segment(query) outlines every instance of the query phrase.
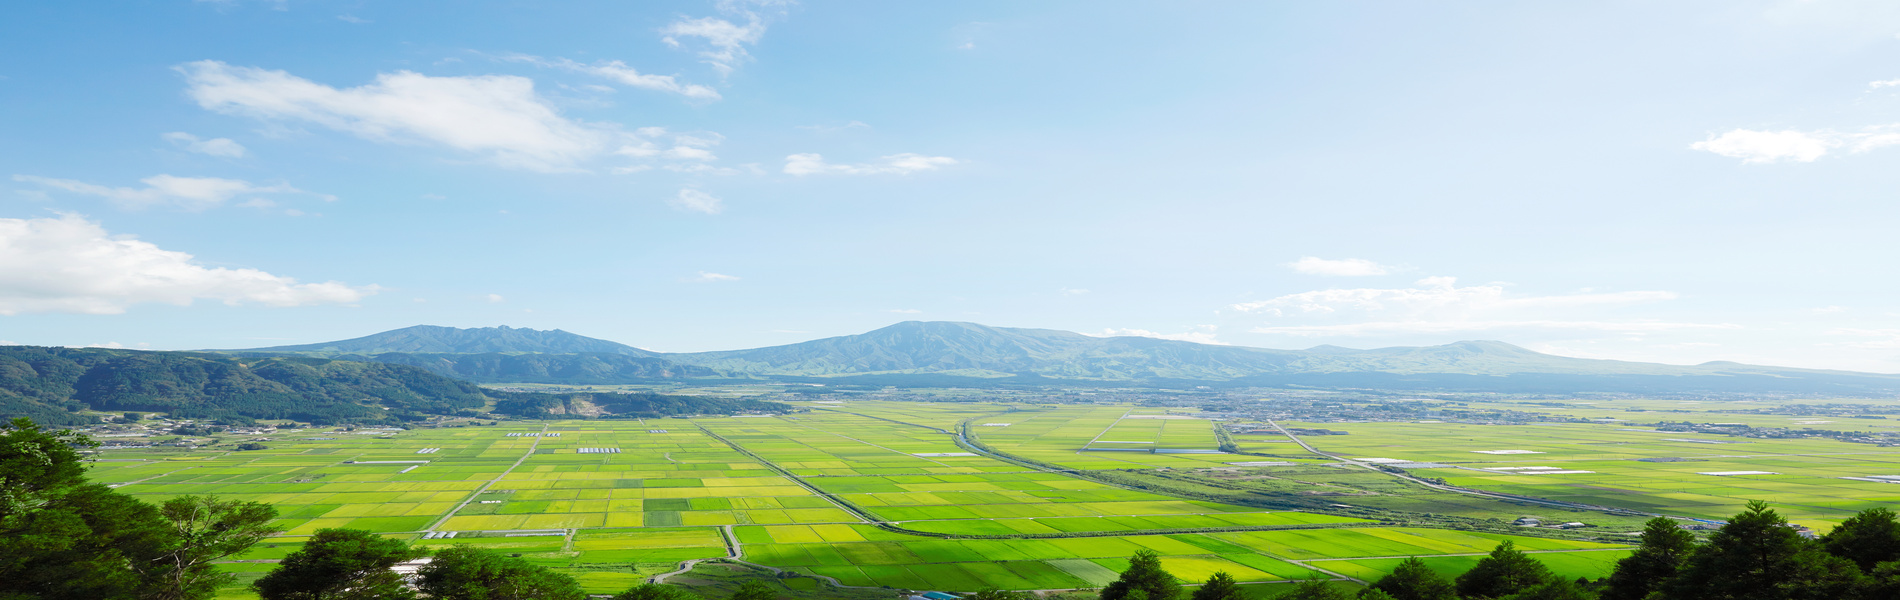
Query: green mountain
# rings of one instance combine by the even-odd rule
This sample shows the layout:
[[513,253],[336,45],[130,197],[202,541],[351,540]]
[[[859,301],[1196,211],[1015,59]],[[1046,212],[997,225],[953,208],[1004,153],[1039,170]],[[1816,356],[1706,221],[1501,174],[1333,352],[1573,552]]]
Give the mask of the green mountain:
[[[439,374],[476,381],[591,384],[626,383],[664,379],[743,378],[913,386],[1038,384],[1245,387],[1306,386],[1336,388],[1561,393],[1590,392],[1766,392],[1860,394],[1900,391],[1900,376],[1714,363],[1689,366],[1574,358],[1543,354],[1497,341],[1468,341],[1436,346],[1360,350],[1326,345],[1305,350],[1276,350],[1135,337],[1096,337],[1058,330],[992,327],[973,323],[911,321],[860,334],[754,349],[692,353],[644,353],[633,357],[595,353],[547,353],[541,340],[554,334],[598,342],[572,334],[503,328],[471,329],[429,328],[433,339],[452,339],[481,353],[409,350],[339,356],[422,367]],[[282,352],[297,348],[341,349],[352,341],[252,350],[245,353]],[[419,329],[412,328],[358,339],[366,340]]]
[[371,355],[387,353],[438,353],[457,354],[480,353],[546,353],[550,354],[595,353],[635,356],[654,356],[649,352],[614,342],[581,336],[556,329],[545,331],[505,326],[467,329],[437,326],[419,325],[341,341],[251,349],[243,352],[260,353],[291,353],[321,355]]
[[[340,360],[306,356],[247,357],[208,353],[0,346],[0,417],[26,416],[47,425],[71,425],[87,421],[73,412],[86,409],[110,411],[158,411],[185,418],[236,419],[290,419],[318,423],[390,423],[480,408],[493,400],[507,414],[538,415],[556,412],[545,407],[569,404],[569,397],[545,394],[494,392],[411,365]],[[587,404],[590,415],[662,415],[730,412],[734,410],[785,410],[785,405],[755,401],[645,395],[602,394]]]

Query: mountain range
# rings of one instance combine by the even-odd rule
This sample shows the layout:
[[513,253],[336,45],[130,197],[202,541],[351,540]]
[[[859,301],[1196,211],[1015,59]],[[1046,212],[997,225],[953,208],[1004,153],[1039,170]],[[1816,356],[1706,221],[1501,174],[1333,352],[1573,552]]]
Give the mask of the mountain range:
[[1466,341],[1437,346],[1360,349],[1324,346],[1301,350],[1278,350],[1137,337],[1099,337],[1058,330],[994,327],[974,323],[909,321],[859,334],[754,349],[689,353],[661,353],[557,330],[544,331],[503,327],[466,329],[418,326],[335,342],[220,352],[262,356],[292,354],[409,365],[470,381],[602,384],[676,380],[758,379],[910,386],[984,386],[1044,384],[1173,387],[1305,387],[1516,392],[1761,392],[1860,395],[1900,391],[1900,376],[1760,366],[1721,362],[1687,366],[1555,356],[1496,341]]

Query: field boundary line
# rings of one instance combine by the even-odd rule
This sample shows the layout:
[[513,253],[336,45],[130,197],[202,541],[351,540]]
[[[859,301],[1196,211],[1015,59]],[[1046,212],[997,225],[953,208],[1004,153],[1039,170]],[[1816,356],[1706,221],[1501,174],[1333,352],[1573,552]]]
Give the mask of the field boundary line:
[[1630,516],[1666,517],[1679,520],[1692,521],[1692,518],[1612,507],[1485,491],[1431,482],[1406,473],[1387,471],[1359,461],[1355,461],[1319,450],[1270,419],[1265,422],[1311,453],[1375,472],[1381,473],[1437,490],[1510,501],[1527,502],[1562,508],[1576,509]]
[[[544,438],[540,436],[535,436],[527,452],[512,465],[499,474],[493,479],[474,491],[454,508],[446,513],[429,527],[420,531],[420,533],[434,532],[468,504],[472,502],[483,493],[502,480],[534,454],[539,442]],[[548,431],[549,425],[543,424],[542,433]]]

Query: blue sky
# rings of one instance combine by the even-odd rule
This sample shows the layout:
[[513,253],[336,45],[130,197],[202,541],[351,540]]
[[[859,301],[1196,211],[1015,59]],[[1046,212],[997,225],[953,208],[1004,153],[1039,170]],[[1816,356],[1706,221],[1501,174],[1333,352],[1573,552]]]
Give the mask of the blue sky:
[[1879,2],[1275,3],[260,2],[167,0],[117,4],[43,3],[11,8],[0,34],[0,341],[177,349],[248,347],[346,338],[414,324],[556,328],[664,351],[756,347],[864,331],[902,320],[951,320],[1271,347],[1419,345],[1492,338],[1565,355],[1687,363],[1720,360],[1900,373],[1900,282],[1893,278],[1900,127],[1900,5]]

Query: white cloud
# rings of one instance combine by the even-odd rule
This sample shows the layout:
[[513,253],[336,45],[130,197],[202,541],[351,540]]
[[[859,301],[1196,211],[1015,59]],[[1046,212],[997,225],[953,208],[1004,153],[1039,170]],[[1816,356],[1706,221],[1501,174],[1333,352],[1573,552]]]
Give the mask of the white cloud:
[[716,273],[701,271],[695,276],[684,281],[704,283],[739,281],[739,277]]
[[958,163],[956,159],[945,157],[933,157],[910,153],[904,153],[882,157],[879,162],[855,164],[826,164],[821,155],[814,153],[792,154],[787,157],[783,173],[799,176],[817,174],[837,174],[854,175],[877,174],[896,174],[905,175],[916,172],[933,170]]
[[1409,320],[1405,321],[1382,321],[1327,325],[1264,326],[1253,328],[1251,332],[1312,337],[1337,336],[1362,336],[1392,334],[1433,334],[1503,330],[1522,330],[1593,331],[1637,335],[1681,330],[1738,329],[1739,325],[1669,322],[1650,320],[1619,321],[1515,320],[1481,321],[1476,320]]
[[1380,289],[1376,288],[1332,289],[1291,294],[1263,301],[1236,304],[1231,307],[1244,312],[1261,312],[1278,316],[1288,313],[1330,313],[1347,309],[1375,311],[1393,310],[1418,314],[1449,310],[1463,311],[1577,307],[1595,305],[1625,305],[1675,299],[1677,294],[1665,291],[1642,291],[1518,297],[1506,297],[1505,288],[1499,284],[1458,287],[1454,277],[1430,277],[1417,281],[1414,288]]
[[373,21],[354,16],[346,13],[347,14],[338,15],[336,18],[342,21],[354,24],[366,24],[373,23]]
[[1331,260],[1308,256],[1287,265],[1296,271],[1305,274],[1332,276],[1375,276],[1388,274],[1391,268],[1366,259],[1345,259]]
[[742,26],[724,19],[709,17],[694,19],[683,19],[670,24],[662,30],[664,42],[676,48],[682,47],[681,38],[701,38],[709,48],[698,53],[703,58],[723,75],[728,75],[741,63],[751,57],[744,46],[756,44],[760,40],[766,29],[766,25],[757,15],[746,13],[747,24]]
[[1868,127],[1859,132],[1845,133],[1830,131],[1805,132],[1788,130],[1770,132],[1736,129],[1691,145],[1692,149],[1706,151],[1733,158],[1742,158],[1744,163],[1771,163],[1787,160],[1798,162],[1812,162],[1826,155],[1836,148],[1846,147],[1852,153],[1865,152],[1900,143],[1900,123]]
[[690,98],[705,100],[719,100],[721,96],[715,89],[704,85],[680,83],[676,77],[667,75],[644,74],[620,61],[597,61],[590,65],[564,58],[549,60],[536,56],[516,54],[500,57],[504,60],[528,63],[543,67],[560,69],[602,77],[631,87],[677,94]]
[[247,153],[246,148],[237,142],[228,138],[216,138],[205,140],[191,134],[183,132],[171,132],[162,134],[162,138],[187,151],[214,156],[230,158],[243,158]]
[[507,167],[547,172],[580,170],[579,164],[602,153],[617,133],[611,127],[568,120],[537,94],[530,79],[512,76],[432,77],[408,71],[379,74],[374,83],[342,90],[285,73],[206,60],[176,67],[186,77],[189,96],[205,109],[275,122],[308,122],[380,142],[431,143],[482,156]]
[[339,282],[299,283],[294,279],[247,268],[208,268],[197,264],[192,255],[164,249],[126,236],[112,236],[98,224],[76,215],[64,215],[58,218],[0,219],[0,315],[40,313],[120,314],[136,303],[161,303],[185,306],[198,299],[218,300],[230,305],[253,303],[279,307],[354,303],[379,291],[377,286],[350,286]]
[[679,210],[715,214],[722,212],[724,207],[721,199],[701,191],[688,188],[681,189],[675,197],[669,200],[668,204]]
[[[717,156],[710,150],[724,141],[724,136],[713,132],[675,133],[660,127],[639,128],[629,137],[629,141],[616,150],[615,154],[636,159],[656,159],[697,163],[665,165],[665,169],[684,173],[707,173],[723,175],[738,174],[737,170],[702,164],[717,160]],[[638,164],[617,168],[613,171],[618,174],[627,174],[652,169],[651,165]],[[670,149],[661,147],[670,143]]]
[[490,303],[501,303],[505,302],[505,298],[498,294],[489,293],[483,298]]
[[1305,336],[1356,336],[1402,333],[1441,333],[1506,329],[1583,330],[1637,334],[1684,329],[1727,329],[1734,325],[1610,319],[1583,313],[1676,299],[1676,293],[1664,291],[1640,291],[1551,295],[1510,295],[1502,284],[1458,286],[1452,277],[1429,277],[1408,288],[1327,289],[1280,296],[1266,300],[1232,305],[1233,310],[1307,322],[1281,323],[1255,328],[1253,332]]
[[1890,80],[1871,81],[1868,85],[1870,89],[1878,89],[1888,87],[1900,86],[1900,79],[1894,79]]
[[1214,345],[1230,345],[1216,338],[1216,325],[1201,325],[1194,331],[1169,334],[1140,329],[1122,329],[1110,328],[1096,334],[1084,334],[1094,337],[1142,337],[1199,343]]
[[180,177],[164,174],[141,179],[147,188],[109,187],[73,180],[15,174],[12,180],[35,184],[80,194],[103,197],[123,207],[134,209],[168,205],[182,210],[199,211],[218,206],[237,196],[247,194],[308,194],[327,200],[335,200],[333,196],[306,192],[285,184],[261,186],[242,180],[205,177]]
[[1825,155],[1831,147],[1839,146],[1839,142],[1826,135],[1789,130],[1773,132],[1736,129],[1691,145],[1692,149],[1705,151],[1733,158],[1741,158],[1746,163],[1771,163],[1785,159],[1801,162],[1811,162]]

